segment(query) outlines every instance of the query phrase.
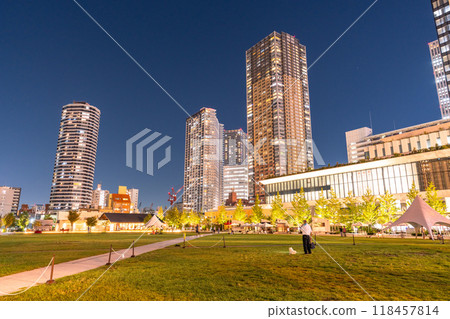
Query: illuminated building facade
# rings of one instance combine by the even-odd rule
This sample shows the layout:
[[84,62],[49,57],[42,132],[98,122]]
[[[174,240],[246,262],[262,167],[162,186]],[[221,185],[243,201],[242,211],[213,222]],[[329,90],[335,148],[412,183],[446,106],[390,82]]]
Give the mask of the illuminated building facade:
[[249,174],[250,196],[252,200],[257,193],[263,200],[265,194],[256,182],[270,177],[298,173],[313,167],[313,151],[307,67],[306,49],[295,36],[284,33],[273,32],[246,51],[246,85],[247,107],[247,132],[249,141],[253,146],[253,152],[249,152]]
[[371,135],[371,130],[366,128],[357,129],[346,133],[348,157],[348,163],[355,163],[361,160],[369,160],[377,158],[387,158],[403,154],[407,154],[431,148],[450,144],[450,119],[442,119],[392,131]]
[[104,208],[108,206],[109,194],[111,193],[107,190],[103,190],[101,187],[101,184],[98,184],[96,189],[94,190],[93,191],[91,206],[96,209],[100,208]]
[[347,149],[348,163],[355,163],[361,160],[365,159],[364,146],[365,146],[371,143],[366,141],[365,142],[364,138],[372,135],[372,129],[367,127],[356,129],[345,133],[346,139]]
[[[382,195],[388,190],[400,204],[404,205],[407,199],[406,195],[414,183],[416,187],[423,195],[429,183],[433,182],[436,187],[439,196],[450,204],[450,148],[431,151],[363,163],[353,164],[340,167],[321,169],[299,174],[269,179],[262,181],[268,196],[268,203],[272,202],[275,197],[279,192],[283,203],[291,203],[295,194],[303,188],[305,192],[305,196],[308,201],[317,201],[322,189],[326,198],[331,198],[331,188],[336,194],[337,198],[343,199],[351,192],[359,201],[368,188],[376,196]],[[450,211],[450,207],[446,208]]]
[[238,199],[248,200],[249,195],[248,190],[248,186],[249,182],[248,177],[248,171],[247,150],[246,146],[247,140],[247,134],[241,129],[234,130],[225,130],[223,142],[224,154],[223,158],[224,163],[223,170],[223,197],[222,202],[224,202],[233,190],[236,194]]
[[444,70],[443,62],[442,57],[440,52],[440,48],[438,40],[429,43],[430,55],[431,57],[437,92],[442,119],[449,118],[450,120],[450,103],[449,90]]
[[52,182],[50,197],[50,209],[53,211],[74,210],[89,207],[92,200],[92,193],[100,119],[100,110],[86,102],[75,102],[63,106],[58,139]]
[[[450,118],[450,106],[449,102],[450,90],[450,5],[449,0],[431,0],[432,7],[438,40],[430,44],[430,52],[432,57],[433,69],[435,76],[441,110],[442,118]],[[439,62],[439,56],[441,57]]]
[[221,184],[223,149],[222,139],[223,135],[223,127],[219,122],[216,115],[216,110],[211,108],[202,108],[200,111],[186,119],[184,179],[183,206],[185,210],[193,210],[197,212],[203,212],[217,208],[221,203],[222,197],[221,188]]
[[132,213],[139,213],[139,202],[138,204],[139,198],[139,189],[132,188],[127,190],[127,194],[130,196],[131,206],[130,208]]
[[111,194],[110,197],[110,206],[113,212],[116,213],[131,213],[131,203],[130,196],[127,194]]
[[4,186],[0,187],[0,218],[3,216],[8,214],[12,212],[12,213],[17,214],[19,207],[20,198],[21,192],[21,188],[17,187],[13,187]]
[[229,194],[233,191],[237,194],[237,199],[241,199],[248,200],[248,166],[245,164],[242,165],[225,165],[223,171],[224,178],[223,189],[223,197],[224,199],[228,198]]

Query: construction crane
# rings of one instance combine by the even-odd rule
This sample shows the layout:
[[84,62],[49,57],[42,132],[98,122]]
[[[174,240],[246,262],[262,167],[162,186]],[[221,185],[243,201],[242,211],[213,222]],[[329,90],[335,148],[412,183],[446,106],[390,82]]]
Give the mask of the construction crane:
[[177,200],[177,194],[182,190],[184,186],[183,186],[176,192],[175,192],[173,187],[171,188],[171,192],[168,192],[169,197],[168,201],[169,201],[171,207]]

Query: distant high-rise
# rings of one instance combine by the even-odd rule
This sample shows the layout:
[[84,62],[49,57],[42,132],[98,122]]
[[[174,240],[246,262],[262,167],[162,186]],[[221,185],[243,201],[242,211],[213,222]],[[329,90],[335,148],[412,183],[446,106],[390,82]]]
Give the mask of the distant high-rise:
[[[450,91],[450,5],[449,0],[431,0],[432,7],[438,39],[430,47],[430,51],[433,63],[433,70],[436,78],[436,82],[441,110],[442,118],[450,118],[450,105],[449,101]],[[442,58],[439,60],[439,55]]]
[[248,138],[254,149],[254,153],[250,152],[249,161],[250,197],[253,198],[257,194],[264,197],[264,191],[253,180],[259,181],[270,177],[298,173],[313,167],[313,150],[307,67],[306,49],[295,36],[284,33],[273,32],[246,51],[247,125]]
[[104,208],[108,206],[109,196],[110,192],[101,188],[101,184],[98,184],[96,189],[94,190],[93,191],[91,206],[96,209],[100,208]]
[[221,139],[222,135],[223,127],[219,122],[216,116],[216,110],[209,108],[202,108],[200,111],[186,119],[184,179],[183,208],[189,210],[193,210],[197,212],[204,212],[212,209],[216,209],[221,203],[221,167],[223,147]]
[[139,193],[139,189],[132,188],[127,190],[127,194],[130,196],[131,206],[131,212],[134,213],[139,213],[139,205],[138,201]]
[[241,129],[236,129],[234,130],[225,130],[224,133],[223,143],[224,145],[224,165],[239,165],[244,164],[247,160],[247,134]]
[[442,119],[421,124],[372,135],[372,129],[366,127],[346,132],[348,159],[348,163],[356,163],[365,160],[369,160],[394,157],[403,154],[408,154],[423,150],[450,145],[450,119]]
[[21,188],[17,187],[13,187],[4,186],[0,187],[0,218],[5,215],[12,213],[17,214],[19,209],[19,205],[21,192]]
[[50,198],[50,209],[53,211],[65,211],[88,207],[91,203],[92,199],[93,185],[100,118],[100,110],[94,106],[90,105],[86,102],[73,102],[73,103],[63,106],[58,139]]
[[440,52],[440,48],[438,40],[429,43],[430,55],[431,57],[437,92],[441,114],[442,118],[450,118],[450,105],[449,90],[446,79],[442,57]]
[[372,135],[372,129],[367,127],[363,127],[355,130],[345,132],[347,149],[348,163],[356,163],[361,160],[367,159],[365,152],[363,147],[370,142],[363,139],[371,135]]
[[238,199],[248,200],[248,172],[247,149],[247,134],[241,129],[237,129],[235,130],[225,130],[223,142],[224,148],[223,184],[223,202],[227,199],[233,190],[236,194]]

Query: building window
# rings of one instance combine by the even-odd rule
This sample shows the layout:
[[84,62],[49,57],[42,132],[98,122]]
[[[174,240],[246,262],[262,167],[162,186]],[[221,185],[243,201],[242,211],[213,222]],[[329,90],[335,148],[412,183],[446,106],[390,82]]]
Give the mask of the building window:
[[382,151],[383,157],[386,156],[385,148],[383,146]]
[[403,153],[403,149],[401,143],[399,146],[399,152],[402,153]]
[[417,150],[420,150],[421,148],[421,146],[420,141],[417,141]]
[[408,152],[411,152],[412,150],[411,143],[408,143]]
[[440,138],[439,136],[436,140],[436,144],[439,146],[442,146],[442,143]]
[[431,142],[429,138],[426,142],[427,144],[427,148],[430,148],[431,146]]

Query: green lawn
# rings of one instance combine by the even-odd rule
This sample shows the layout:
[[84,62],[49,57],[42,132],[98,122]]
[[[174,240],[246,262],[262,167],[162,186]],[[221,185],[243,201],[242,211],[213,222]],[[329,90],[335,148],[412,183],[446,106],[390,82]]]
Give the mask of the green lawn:
[[[82,300],[369,300],[368,296],[317,246],[312,255],[303,255],[299,245],[301,237],[296,235],[225,235],[227,248],[223,248],[222,243],[210,249],[170,247],[118,262],[83,296]],[[376,300],[448,300],[450,256],[450,244],[443,245],[429,240],[415,239],[401,239],[357,238],[357,245],[353,247],[351,237],[344,238],[323,236],[316,239]],[[54,285],[43,285],[33,288],[21,295],[0,300],[76,300],[106,268],[102,268],[57,280]],[[195,246],[206,247],[215,244],[221,239],[222,234],[191,241]],[[298,255],[288,255],[289,245],[298,250]]]
[[[126,248],[142,233],[109,233],[73,234],[69,233],[63,234],[58,234],[17,234],[5,236],[0,236],[0,276],[2,276],[46,266],[55,253],[55,263],[59,263],[90,256],[107,253],[111,244],[115,250]],[[152,235],[145,235],[137,242],[136,246],[147,244],[159,241],[171,239],[182,236],[179,232],[174,234]]]

